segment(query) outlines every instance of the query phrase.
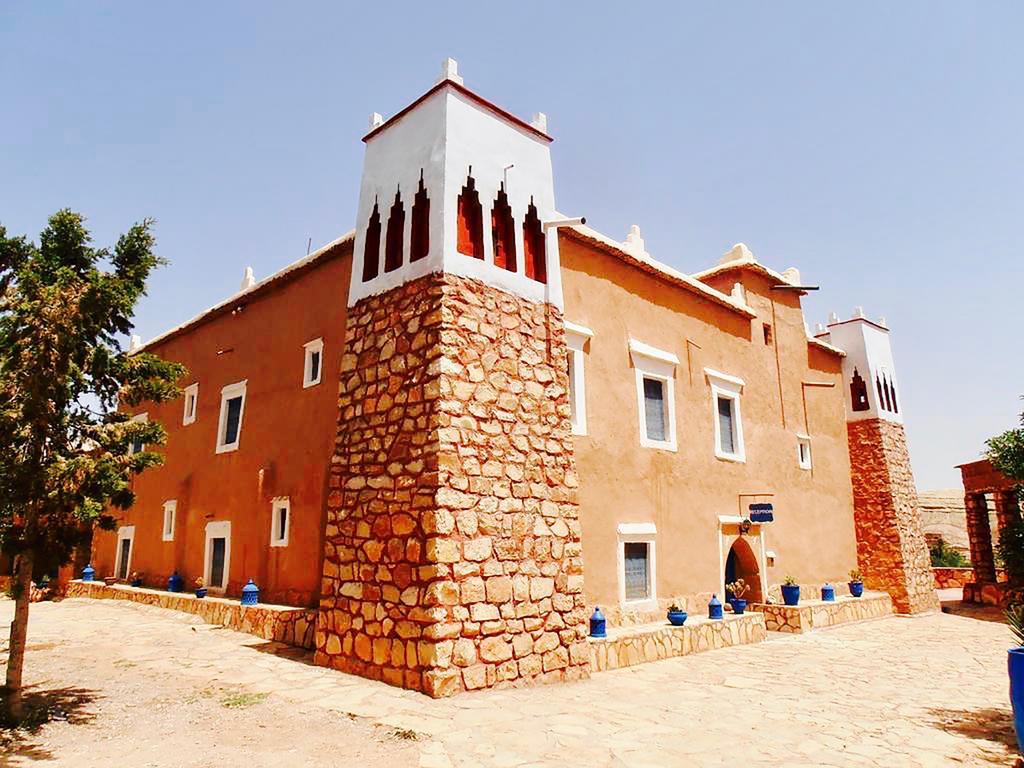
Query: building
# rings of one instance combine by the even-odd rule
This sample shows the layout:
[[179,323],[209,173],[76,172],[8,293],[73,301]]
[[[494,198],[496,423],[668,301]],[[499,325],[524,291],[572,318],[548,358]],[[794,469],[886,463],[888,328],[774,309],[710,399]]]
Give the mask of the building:
[[586,620],[596,604],[617,624],[650,620],[681,599],[696,611],[737,577],[750,584],[754,601],[767,597],[788,574],[814,593],[825,580],[841,586],[858,566],[870,587],[886,590],[904,613],[936,608],[902,425],[902,404],[886,326],[859,313],[809,334],[800,304],[807,290],[795,268],[776,273],[738,244],[710,269],[688,276],[651,258],[636,227],[621,243],[557,212],[545,116],[523,121],[466,88],[450,59],[438,83],[391,119],[371,116],[355,230],[279,272],[144,346],[190,368],[182,401],[137,411],[136,418],[157,418],[169,428],[165,465],[137,480],[137,501],[114,534],[96,537],[93,560],[100,574],[144,571],[148,582],[160,585],[174,570],[232,595],[253,577],[268,601],[319,606],[316,662],[437,695],[496,685],[587,675]]

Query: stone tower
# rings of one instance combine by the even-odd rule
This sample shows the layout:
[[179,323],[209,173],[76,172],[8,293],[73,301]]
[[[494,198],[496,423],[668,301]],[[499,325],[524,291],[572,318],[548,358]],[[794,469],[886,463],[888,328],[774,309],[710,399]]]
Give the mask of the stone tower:
[[575,467],[571,430],[555,208],[548,136],[542,114],[527,124],[466,89],[453,61],[447,60],[440,80],[414,103],[386,121],[373,114],[366,141],[339,395],[339,416],[326,519],[324,566],[315,662],[439,697],[483,687],[586,677],[589,664]]
[[867,319],[859,306],[850,320],[841,321],[833,314],[826,330],[820,331],[816,336],[844,350],[843,370],[859,566],[867,587],[889,592],[899,613],[915,613],[938,609],[927,545],[922,532],[917,497],[902,418],[903,401],[896,377],[888,329],[884,320],[877,322]]

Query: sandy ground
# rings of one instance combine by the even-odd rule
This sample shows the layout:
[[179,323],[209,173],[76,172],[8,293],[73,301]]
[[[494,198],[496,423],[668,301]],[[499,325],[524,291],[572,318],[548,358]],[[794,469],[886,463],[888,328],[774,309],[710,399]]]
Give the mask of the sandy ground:
[[[799,636],[773,636],[765,642],[597,674],[587,681],[513,690],[485,691],[442,701],[310,665],[307,653],[199,622],[195,616],[122,601],[72,599],[32,606],[26,679],[57,716],[31,733],[9,733],[0,766],[177,766],[332,766],[444,768],[567,766],[646,768],[670,766],[864,766],[880,768],[1014,765],[1015,743],[1007,694],[1006,651],[1011,639],[998,611],[955,608],[956,613],[861,622]],[[5,638],[14,605],[0,599],[0,630]]]

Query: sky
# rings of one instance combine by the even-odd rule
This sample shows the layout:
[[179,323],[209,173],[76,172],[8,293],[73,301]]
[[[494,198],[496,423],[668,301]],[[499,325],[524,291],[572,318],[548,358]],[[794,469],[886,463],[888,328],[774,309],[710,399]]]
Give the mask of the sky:
[[1020,226],[1024,218],[1024,3],[923,2],[537,3],[522,0],[513,6],[484,3],[196,3],[4,2],[0,14],[0,225],[35,239],[50,214],[65,206],[85,214],[98,245],[109,245],[136,220],[154,217],[159,253],[171,263],[156,274],[135,318],[145,340],[236,292],[247,264],[261,278],[353,228],[368,115],[395,113],[436,81],[444,57],[457,58],[467,86],[522,117],[548,114],[558,208],[619,240],[636,223],[653,257],[689,273],[711,265],[736,242],[746,242],[761,262],[778,269],[799,266],[805,282],[822,286],[803,305],[812,327],[834,310],[844,319],[860,304],[869,317],[886,316],[890,327],[918,488],[958,488],[956,464],[979,457],[987,437],[1015,426],[1024,404]]

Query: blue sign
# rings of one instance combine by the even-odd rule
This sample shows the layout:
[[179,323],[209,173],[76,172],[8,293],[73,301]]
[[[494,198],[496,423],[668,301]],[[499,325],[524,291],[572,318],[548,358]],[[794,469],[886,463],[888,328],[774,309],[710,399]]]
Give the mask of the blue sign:
[[770,503],[757,503],[750,504],[748,508],[750,513],[749,518],[751,522],[762,523],[768,523],[773,522],[774,518],[773,511],[773,505]]

